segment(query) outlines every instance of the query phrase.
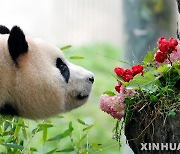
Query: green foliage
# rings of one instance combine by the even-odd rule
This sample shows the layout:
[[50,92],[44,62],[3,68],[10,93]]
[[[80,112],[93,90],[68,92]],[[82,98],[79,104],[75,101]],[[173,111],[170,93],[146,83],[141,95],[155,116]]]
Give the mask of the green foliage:
[[[54,127],[58,127],[54,124],[45,122],[36,125],[36,127],[32,130],[27,126],[25,121],[21,118],[11,117],[7,117],[1,116],[0,142],[1,147],[0,151],[6,153],[12,154],[17,153],[26,153],[39,152],[38,147],[33,147],[29,146],[30,143],[32,139],[33,138],[41,132],[42,143],[47,145],[45,146],[51,145],[51,142],[56,142],[57,143],[64,139],[65,138],[70,138],[70,141],[72,145],[67,148],[67,147],[62,148],[64,147],[57,148],[57,145],[54,145],[54,149],[51,149],[49,152],[47,151],[48,154],[56,152],[68,152],[75,151],[80,153],[85,150],[87,150],[88,146],[84,146],[86,142],[88,135],[88,131],[95,125],[89,125],[87,124],[83,121],[79,119],[77,120],[79,124],[83,125],[82,131],[81,131],[83,135],[79,140],[75,141],[72,137],[73,131],[74,131],[73,124],[70,120],[69,125],[69,127],[61,133],[54,136],[49,136],[48,133],[49,129],[53,128]],[[92,143],[91,149],[100,150],[100,146],[94,143]],[[26,135],[22,135],[22,130],[24,130]],[[48,137],[50,139],[47,139],[47,135]]]
[[169,117],[173,118],[176,116],[176,112],[180,110],[180,103],[179,92],[180,77],[179,73],[180,63],[176,61],[177,62],[174,62],[172,66],[169,64],[164,64],[154,69],[150,69],[150,67],[154,67],[155,66],[153,60],[152,62],[148,64],[148,60],[152,61],[151,60],[152,56],[153,55],[149,54],[144,58],[146,59],[144,63],[145,65],[146,63],[146,70],[148,71],[143,74],[145,75],[139,75],[141,74],[136,75],[129,83],[127,87],[127,89],[133,89],[137,90],[138,93],[134,96],[130,98],[126,98],[125,103],[127,106],[126,114],[125,119],[125,123],[128,123],[131,116],[133,110],[137,109],[141,110],[146,106],[150,106],[148,110],[152,110],[152,106],[155,106],[156,110],[162,114],[166,114]]
[[150,72],[148,72],[143,75],[143,76],[139,74],[134,77],[133,80],[130,81],[127,87],[127,89],[134,89],[138,90],[139,89],[144,90],[150,92],[152,92],[157,88],[155,87],[157,82],[158,82],[158,78],[157,78]]
[[114,96],[117,95],[113,92],[111,91],[106,91],[102,94],[106,94],[110,96]]
[[144,56],[143,64],[146,65],[152,64],[154,61],[154,56],[155,52],[153,51],[149,51],[145,57]]

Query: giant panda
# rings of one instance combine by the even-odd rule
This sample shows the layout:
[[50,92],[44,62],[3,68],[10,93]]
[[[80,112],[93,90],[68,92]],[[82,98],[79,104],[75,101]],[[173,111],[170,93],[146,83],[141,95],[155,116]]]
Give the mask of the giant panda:
[[43,119],[51,117],[64,112],[69,111],[80,106],[86,102],[90,94],[94,80],[94,76],[93,73],[79,66],[74,65],[67,60],[60,49],[53,45],[43,40],[26,36],[19,26],[15,26],[10,30],[4,26],[0,26],[0,115],[13,115],[22,117],[30,119]]

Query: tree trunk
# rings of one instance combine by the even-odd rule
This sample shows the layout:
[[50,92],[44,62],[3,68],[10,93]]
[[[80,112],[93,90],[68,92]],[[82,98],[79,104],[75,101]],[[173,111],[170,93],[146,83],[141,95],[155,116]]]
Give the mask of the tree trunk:
[[[155,112],[144,109],[143,110],[145,111],[139,112],[137,111],[133,112],[132,120],[125,126],[125,134],[128,141],[129,145],[134,152],[136,154],[179,154],[180,150],[177,151],[178,145],[180,142],[180,112],[178,112],[175,118],[171,118],[164,115],[158,114],[154,116],[154,118],[150,117]],[[168,143],[175,143],[173,146],[174,147],[176,143],[176,149],[177,150],[174,150],[170,149],[169,145],[171,145]],[[153,149],[152,145],[153,143],[158,144],[159,144],[159,148],[157,149]],[[161,143],[163,143],[163,145],[168,144],[168,150],[165,149],[167,148],[160,149],[162,148]],[[147,143],[146,147],[144,150],[142,147],[141,143]],[[150,148],[149,146],[149,142],[151,146]],[[147,114],[147,116],[144,115]]]

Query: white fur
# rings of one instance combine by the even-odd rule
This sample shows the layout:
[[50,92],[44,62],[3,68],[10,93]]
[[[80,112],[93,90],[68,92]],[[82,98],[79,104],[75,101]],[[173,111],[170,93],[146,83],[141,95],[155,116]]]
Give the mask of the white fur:
[[[2,106],[4,102],[9,102],[18,109],[18,111],[22,117],[33,119],[41,119],[53,116],[59,113],[71,110],[85,103],[87,99],[79,100],[75,97],[80,93],[85,96],[90,94],[92,86],[92,83],[88,79],[94,76],[93,74],[81,67],[75,65],[71,63],[66,59],[61,51],[56,47],[52,45],[45,41],[38,39],[34,39],[26,36],[26,40],[28,43],[28,53],[21,55],[18,59],[18,68],[14,63],[11,58],[8,49],[7,40],[9,36],[8,34],[4,35],[0,35],[0,106]],[[69,68],[70,72],[70,76],[68,84],[64,80],[64,79],[59,70],[56,66],[56,58],[61,58],[66,64]]]

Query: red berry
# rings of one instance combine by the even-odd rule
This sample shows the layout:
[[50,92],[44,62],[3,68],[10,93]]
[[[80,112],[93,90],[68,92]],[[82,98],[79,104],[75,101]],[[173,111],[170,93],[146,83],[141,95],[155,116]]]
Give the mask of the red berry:
[[173,44],[175,48],[178,44],[178,41],[176,39],[172,38],[169,39],[169,40],[171,44]]
[[139,65],[136,65],[132,67],[133,76],[134,76],[139,73],[142,73],[143,71],[143,66]]
[[119,93],[120,93],[120,88],[122,84],[120,81],[118,81],[118,85],[115,86],[115,90]]
[[126,69],[124,73],[123,79],[125,82],[129,82],[133,77],[133,73],[130,69]]
[[158,47],[160,51],[165,52],[165,53],[169,51],[169,42],[166,40],[162,40]]
[[177,40],[174,40],[169,43],[170,47],[171,47],[175,48],[178,44]]
[[123,79],[125,82],[129,82],[132,78],[133,80],[133,75],[127,74],[123,77]]
[[159,51],[157,51],[155,55],[155,60],[160,63],[162,63],[166,60],[164,59],[167,59],[167,57],[166,53]]
[[177,51],[176,47],[173,51],[173,52],[177,52]]
[[123,77],[124,73],[124,69],[120,67],[116,67],[114,70],[114,71],[118,76]]
[[166,41],[165,37],[161,37],[158,39],[158,43],[161,44],[162,40],[164,40],[165,39]]
[[117,85],[116,84],[115,89],[119,94],[120,92],[120,87],[121,86]]
[[130,69],[126,69],[124,72],[124,76],[127,75],[133,75],[133,73]]

